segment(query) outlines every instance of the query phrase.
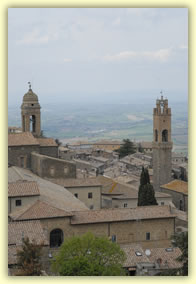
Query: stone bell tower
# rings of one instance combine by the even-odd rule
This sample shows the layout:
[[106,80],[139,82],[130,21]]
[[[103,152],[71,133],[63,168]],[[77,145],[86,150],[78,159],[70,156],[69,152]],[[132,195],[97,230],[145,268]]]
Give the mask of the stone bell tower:
[[23,101],[21,107],[22,128],[22,131],[25,132],[32,132],[32,133],[35,137],[39,137],[41,133],[41,119],[40,110],[41,108],[38,100],[38,96],[32,91],[30,82],[28,82],[29,86],[29,90],[28,91],[23,97]]
[[171,137],[171,108],[168,108],[168,100],[163,98],[161,95],[161,99],[156,99],[156,108],[153,109],[153,141],[152,145],[153,151],[153,183],[155,191],[159,191],[161,185],[166,184],[171,181],[172,160],[171,157],[172,144]]

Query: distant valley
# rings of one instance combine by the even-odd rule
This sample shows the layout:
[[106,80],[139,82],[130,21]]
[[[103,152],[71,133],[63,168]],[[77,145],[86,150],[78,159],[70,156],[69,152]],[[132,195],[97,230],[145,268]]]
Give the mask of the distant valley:
[[[133,104],[129,103],[113,104],[107,104],[79,103],[75,104],[71,103],[63,104],[41,104],[42,128],[43,131],[46,136],[60,139],[64,144],[74,140],[85,140],[94,141],[104,139],[121,140],[125,138],[129,138],[133,141],[152,141],[152,136],[153,118],[152,114],[154,105],[150,104]],[[182,103],[174,103],[171,105],[172,111],[172,139],[174,143],[174,150],[186,153],[188,152],[188,108],[186,104]],[[21,126],[20,108],[19,106],[10,106],[8,109],[8,126]]]

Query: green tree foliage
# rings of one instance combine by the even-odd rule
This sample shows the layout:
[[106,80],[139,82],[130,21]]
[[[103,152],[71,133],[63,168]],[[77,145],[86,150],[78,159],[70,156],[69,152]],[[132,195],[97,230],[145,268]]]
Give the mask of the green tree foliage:
[[55,141],[59,147],[60,146],[62,145],[62,144],[59,139],[56,138]]
[[136,152],[136,148],[133,142],[128,139],[124,139],[123,141],[123,145],[118,149],[117,148],[116,152],[119,153],[119,158],[122,158],[128,155],[133,154]]
[[181,232],[183,233],[174,234],[176,235],[172,236],[172,245],[175,247],[179,247],[182,253],[176,260],[182,263],[182,265],[181,267],[176,269],[166,270],[157,274],[159,276],[188,276],[188,232]]
[[125,275],[125,271],[122,267],[122,264],[125,260],[125,254],[116,243],[113,243],[104,237],[95,237],[92,233],[87,233],[81,237],[75,236],[66,240],[62,245],[59,252],[55,257],[55,258],[52,262],[52,267],[53,271],[62,276],[118,276]]
[[35,241],[30,242],[28,237],[23,240],[22,250],[18,250],[17,253],[17,266],[19,267],[19,271],[17,274],[17,276],[39,276],[41,273],[41,267],[40,260],[42,247],[41,243],[39,246]]
[[188,274],[188,232],[182,232],[182,233],[174,235],[173,238],[173,245],[174,247],[178,247],[180,248],[182,252],[181,256],[180,256],[176,259],[182,263],[182,268],[181,268],[177,271],[179,272],[178,274],[182,276],[187,276]]
[[157,201],[156,200],[154,191],[153,187],[150,183],[150,179],[148,171],[148,168],[144,169],[144,167],[142,167],[142,170],[140,178],[140,184],[138,194],[138,206],[145,206],[154,205],[158,205]]

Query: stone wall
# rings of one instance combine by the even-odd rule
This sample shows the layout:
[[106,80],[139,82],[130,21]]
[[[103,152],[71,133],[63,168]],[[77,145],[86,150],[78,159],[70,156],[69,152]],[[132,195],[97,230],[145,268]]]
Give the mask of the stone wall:
[[[188,211],[188,196],[183,194],[184,193],[182,193],[175,191],[164,188],[162,188],[161,186],[160,191],[164,193],[169,194],[172,196],[172,201],[176,208],[180,210],[187,211]],[[181,204],[181,209],[180,206],[180,202]]]
[[76,165],[72,162],[67,161],[43,155],[34,152],[32,153],[31,154],[31,170],[36,174],[41,177],[52,178],[76,178]]
[[[46,220],[41,220],[43,226],[47,233],[48,238],[50,238],[50,232],[54,229],[61,229],[64,235],[64,239],[76,235],[82,235],[88,232],[91,232],[97,236],[105,236],[111,239],[115,234],[117,243],[121,244],[138,243],[147,248],[156,247],[166,247],[170,245],[170,238],[174,233],[175,225],[174,218],[155,219],[149,220],[128,221],[110,222],[106,222],[94,224],[84,224],[70,225],[70,217],[66,217],[64,218],[54,218]],[[150,240],[146,240],[146,233],[150,233]]]
[[33,151],[39,153],[39,145],[29,145],[27,146],[9,146],[8,149],[8,163],[15,166],[22,167],[22,163],[21,158],[25,157],[24,158],[24,168],[30,168],[31,166],[31,152]]
[[[21,196],[19,197],[14,197],[10,198],[9,196],[8,201],[8,213],[12,213],[18,210],[20,210],[27,205],[32,204],[39,199],[39,196]],[[16,200],[21,200],[21,206],[16,206]]]
[[[74,195],[77,194],[77,198],[81,201],[90,209],[100,209],[101,207],[101,186],[83,186],[81,187],[66,187],[66,189]],[[88,194],[91,193],[92,193],[92,198],[89,198]]]
[[53,157],[56,158],[58,158],[58,146],[40,146],[40,154]]

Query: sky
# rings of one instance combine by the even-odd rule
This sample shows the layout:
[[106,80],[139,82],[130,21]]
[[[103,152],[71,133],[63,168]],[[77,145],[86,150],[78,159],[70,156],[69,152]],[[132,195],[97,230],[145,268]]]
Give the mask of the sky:
[[33,91],[39,96],[40,101],[44,103],[62,101],[73,102],[82,101],[86,102],[93,101],[107,102],[130,100],[152,99],[160,95],[160,90],[169,99],[186,101],[188,97],[188,8],[183,8],[8,8],[8,104],[21,104],[22,97],[28,90],[28,82],[31,82]]

